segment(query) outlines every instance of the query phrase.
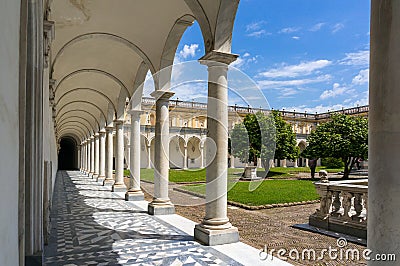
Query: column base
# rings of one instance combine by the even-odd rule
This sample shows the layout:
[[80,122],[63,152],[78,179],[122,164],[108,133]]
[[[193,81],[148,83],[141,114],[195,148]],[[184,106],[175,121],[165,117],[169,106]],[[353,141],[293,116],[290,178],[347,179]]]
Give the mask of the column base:
[[139,191],[132,192],[128,191],[127,191],[125,195],[125,200],[128,201],[142,201],[144,200],[144,196],[143,192]]
[[175,209],[173,204],[172,203],[160,204],[155,204],[152,202],[148,204],[148,214],[153,215],[164,215],[175,214]]
[[231,227],[227,229],[215,230],[203,228],[202,224],[198,224],[195,226],[194,233],[194,238],[199,242],[205,245],[210,246],[226,244],[239,242],[239,236],[238,229],[235,227]]
[[112,179],[105,179],[103,183],[103,186],[111,186],[116,182]]
[[126,192],[127,190],[126,186],[123,184],[114,184],[112,187],[112,192]]
[[97,182],[99,182],[103,183],[105,180],[105,176],[98,176],[97,178]]
[[99,175],[95,173],[92,175],[93,180],[94,179],[97,179]]

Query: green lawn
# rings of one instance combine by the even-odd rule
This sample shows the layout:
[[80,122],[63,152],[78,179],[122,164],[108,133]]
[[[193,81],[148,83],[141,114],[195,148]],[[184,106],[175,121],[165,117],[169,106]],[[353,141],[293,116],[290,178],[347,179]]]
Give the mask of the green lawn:
[[[228,200],[238,202],[243,204],[255,206],[268,204],[285,203],[312,200],[318,199],[319,197],[312,182],[304,180],[264,180],[257,189],[253,191],[249,191],[249,186],[250,182],[239,182],[235,184],[230,184],[234,186],[228,191]],[[205,195],[205,183],[200,185],[192,185],[182,186],[183,189],[202,194]]]
[[[178,183],[187,182],[206,182],[206,169],[193,169],[185,170],[169,169],[169,176],[170,182]],[[153,182],[154,180],[154,169],[141,169],[141,180]],[[236,179],[240,176],[243,171],[242,169],[228,169],[228,179]],[[124,175],[128,177],[130,173],[129,170],[124,170]]]
[[[274,167],[269,170],[267,177],[276,178],[282,178],[293,177],[293,175],[300,173],[309,173],[311,172],[309,167],[296,167],[298,168],[290,167]],[[316,173],[321,170],[325,170],[329,173],[335,173],[343,171],[343,168],[335,169],[331,169],[324,166],[320,166],[316,168]],[[264,169],[259,168],[261,169],[258,169],[260,174],[258,175],[262,176]]]
[[[187,182],[206,182],[206,169],[194,169],[184,170],[170,169],[169,172],[170,182],[178,183]],[[293,177],[297,174],[301,172],[310,172],[310,169],[307,167],[300,167],[296,168],[290,167],[285,168],[283,167],[275,167],[270,169],[268,173],[267,177],[274,178],[288,178]],[[154,178],[154,169],[141,169],[141,180],[153,182]],[[243,169],[237,168],[228,168],[228,179],[230,180],[239,178],[243,171]],[[328,169],[325,167],[317,167],[316,172],[322,169],[326,170],[331,173],[343,171],[343,169]],[[264,169],[260,168],[258,170],[258,176],[264,176],[265,174]],[[129,170],[124,170],[124,175],[129,177]]]

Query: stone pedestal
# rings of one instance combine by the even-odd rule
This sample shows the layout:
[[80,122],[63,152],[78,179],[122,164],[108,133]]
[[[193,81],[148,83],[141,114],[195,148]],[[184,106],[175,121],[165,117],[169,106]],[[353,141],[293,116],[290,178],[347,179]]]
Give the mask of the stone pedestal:
[[239,241],[239,236],[237,228],[233,226],[227,229],[217,230],[212,230],[205,228],[200,224],[197,224],[195,227],[194,234],[194,238],[203,244],[210,246],[219,245],[224,244],[235,243]]
[[171,202],[167,203],[155,203],[154,200],[148,206],[148,214],[153,215],[166,215],[173,214],[175,213],[175,209],[173,204]]
[[249,181],[254,180],[261,179],[261,177],[258,177],[257,174],[257,167],[255,166],[246,166],[242,175],[240,179],[241,180]]
[[141,191],[127,191],[125,195],[125,200],[128,201],[140,201],[144,200],[144,193]]

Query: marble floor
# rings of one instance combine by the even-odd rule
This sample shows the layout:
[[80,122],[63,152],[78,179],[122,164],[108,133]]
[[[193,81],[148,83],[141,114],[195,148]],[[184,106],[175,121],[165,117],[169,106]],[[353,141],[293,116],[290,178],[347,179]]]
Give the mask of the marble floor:
[[201,245],[193,239],[193,233],[194,223],[178,215],[153,216],[146,214],[147,202],[128,202],[123,199],[123,193],[110,192],[110,187],[105,187],[91,178],[78,171],[60,171],[57,175],[53,196],[51,218],[51,232],[48,244],[45,249],[45,265],[52,265],[289,265],[277,259],[265,261],[259,260],[259,251],[247,245],[240,243],[210,247]]

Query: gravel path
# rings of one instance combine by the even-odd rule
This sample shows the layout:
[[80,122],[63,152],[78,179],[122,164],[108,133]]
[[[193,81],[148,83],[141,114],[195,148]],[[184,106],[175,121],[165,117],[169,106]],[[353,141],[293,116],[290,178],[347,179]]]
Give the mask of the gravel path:
[[[297,249],[301,256],[301,252],[305,249],[315,249],[317,258],[325,247],[327,250],[330,246],[334,249],[338,248],[336,244],[336,239],[331,237],[297,229],[291,227],[292,225],[308,223],[308,218],[319,206],[319,204],[303,205],[251,211],[231,206],[228,206],[228,216],[232,224],[237,227],[240,233],[240,240],[260,250],[266,247],[269,252],[272,248],[276,250],[285,249],[288,254],[291,249]],[[175,205],[176,213],[189,219],[196,222],[201,222],[205,214],[205,210],[204,199],[199,198],[180,192],[172,190],[172,188],[179,185],[174,184],[170,186],[169,192],[171,200]],[[332,261],[326,253],[323,260],[292,260],[288,257],[288,262],[297,265],[366,265],[365,260],[354,260],[348,261],[336,259]],[[153,189],[153,184],[142,182],[142,187],[145,191],[145,199],[151,202]],[[364,246],[348,243],[346,248],[359,250],[361,259]]]

